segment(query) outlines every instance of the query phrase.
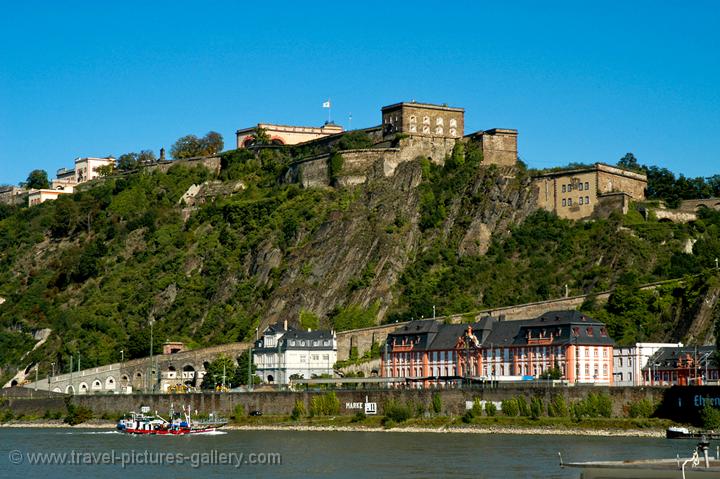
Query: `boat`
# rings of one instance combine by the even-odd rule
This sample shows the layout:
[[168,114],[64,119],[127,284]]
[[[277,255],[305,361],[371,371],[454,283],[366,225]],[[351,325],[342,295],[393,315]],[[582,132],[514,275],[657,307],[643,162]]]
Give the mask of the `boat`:
[[560,466],[564,468],[568,467],[582,469],[581,479],[588,479],[701,479],[720,478],[720,459],[717,455],[713,458],[708,455],[709,445],[708,441],[700,441],[690,458],[656,459],[616,461],[595,461],[571,463],[564,463],[560,454]]
[[168,420],[156,413],[151,415],[149,407],[143,406],[140,412],[131,412],[119,421],[117,425],[117,430],[123,433],[141,435],[187,435],[213,432],[227,424],[227,420],[220,418],[213,413],[209,415],[208,419],[196,420],[191,417],[190,406],[184,407],[182,413],[175,412],[171,406]]

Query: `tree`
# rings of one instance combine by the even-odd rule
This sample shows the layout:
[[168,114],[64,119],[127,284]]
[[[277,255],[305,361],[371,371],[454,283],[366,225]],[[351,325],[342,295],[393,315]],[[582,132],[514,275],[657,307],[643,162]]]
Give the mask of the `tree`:
[[[235,374],[233,381],[233,385],[246,385],[248,382],[248,373],[249,351],[245,351],[239,355],[237,359],[238,365],[236,369]],[[261,382],[260,378],[255,375],[256,367],[254,363],[250,365],[252,378],[253,378],[253,384],[257,384]]]
[[137,157],[138,163],[143,164],[153,163],[157,162],[157,158],[152,150],[141,150]]
[[204,151],[204,155],[207,156],[215,155],[223,150],[224,144],[222,135],[219,132],[209,131],[201,141]]
[[184,136],[177,140],[171,147],[171,154],[174,159],[183,159],[206,156],[211,156],[221,152],[224,146],[222,135],[216,132],[212,131],[206,134],[203,138],[199,138],[193,134]]
[[30,189],[44,189],[49,188],[50,184],[48,179],[48,175],[46,171],[39,169],[31,171],[27,178],[26,183],[26,187]]
[[224,383],[225,386],[230,387],[237,384],[235,378],[238,367],[233,359],[223,354],[221,354],[207,366],[206,371],[201,384],[201,389],[211,390]]
[[252,146],[267,145],[271,143],[271,139],[270,136],[264,128],[258,126],[254,131],[248,144],[248,146]]
[[115,170],[114,166],[111,164],[107,164],[109,165],[103,165],[96,168],[95,169],[95,170],[98,174],[101,177],[105,177],[109,176],[113,174]]
[[638,170],[642,169],[638,162],[633,153],[628,152],[627,154],[618,161],[617,166],[627,169],[634,170]]
[[138,154],[133,152],[131,153],[127,153],[120,156],[117,161],[117,168],[122,171],[128,171],[132,170],[136,168],[138,164]]

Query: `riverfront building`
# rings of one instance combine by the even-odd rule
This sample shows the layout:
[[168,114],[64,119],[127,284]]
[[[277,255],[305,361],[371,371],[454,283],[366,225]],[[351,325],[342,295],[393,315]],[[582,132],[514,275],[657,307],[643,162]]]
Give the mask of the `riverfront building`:
[[642,368],[643,384],[648,386],[701,385],[711,382],[718,382],[720,378],[720,371],[715,360],[716,347],[712,346],[685,347],[679,346],[659,348],[648,360],[647,364]]
[[633,345],[625,347],[616,347],[613,352],[614,366],[614,385],[619,386],[642,386],[646,384],[645,380],[642,373],[643,368],[648,364],[648,360],[660,349],[666,347],[683,347],[682,343],[637,343]]
[[543,374],[558,371],[561,379],[574,383],[613,385],[613,341],[608,335],[605,325],[577,311],[557,311],[547,313],[535,319],[510,321],[489,317],[471,324],[445,324],[435,320],[412,321],[389,334],[381,360],[381,372],[384,377],[397,378],[399,383],[407,383],[415,387],[429,387],[453,385],[465,381],[480,381],[485,380],[516,381],[540,378]]
[[333,374],[334,365],[337,361],[337,340],[334,331],[308,331],[297,330],[285,323],[279,322],[267,328],[262,337],[255,342],[253,353],[253,361],[256,367],[256,373],[265,383],[287,385],[291,379],[309,379]]

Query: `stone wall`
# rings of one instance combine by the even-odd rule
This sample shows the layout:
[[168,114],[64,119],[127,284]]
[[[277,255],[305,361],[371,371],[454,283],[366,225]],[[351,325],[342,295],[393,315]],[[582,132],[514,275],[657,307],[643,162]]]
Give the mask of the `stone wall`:
[[23,205],[27,203],[28,190],[27,190],[13,186],[8,187],[0,188],[0,202],[9,205]]
[[[353,403],[376,402],[378,407],[378,414],[383,414],[383,406],[387,401],[412,402],[430,407],[434,393],[441,394],[443,414],[462,415],[466,409],[466,402],[477,400],[500,401],[520,395],[530,398],[537,396],[548,402],[556,395],[563,395],[567,404],[585,398],[591,393],[609,394],[613,401],[613,415],[618,416],[626,415],[628,404],[646,398],[659,403],[667,389],[660,388],[606,387],[591,386],[557,387],[534,385],[500,385],[495,388],[451,389],[444,390],[424,389],[394,389],[340,390],[335,392],[340,402],[340,415],[354,415],[359,410],[347,405]],[[242,405],[246,413],[257,410],[266,415],[290,415],[297,400],[302,401],[309,412],[312,399],[325,393],[313,391],[292,392],[288,391],[268,391],[248,393],[203,393],[180,395],[167,394],[145,395],[72,396],[71,402],[90,408],[97,417],[105,414],[114,415],[138,410],[143,406],[148,406],[151,411],[166,413],[172,404],[176,409],[185,405],[203,413],[215,412],[228,416],[233,413],[237,405]],[[9,405],[16,413],[43,415],[47,411],[65,411],[63,399],[40,398],[36,399],[11,399]]]
[[647,187],[647,176],[626,170],[601,164],[597,164],[598,177],[597,181],[598,185],[598,194],[603,194],[619,192],[623,192],[627,194],[635,201],[641,201],[645,199],[645,190]]
[[204,157],[160,162],[144,166],[147,170],[151,171],[156,169],[163,172],[167,172],[169,168],[175,165],[182,165],[191,168],[198,165],[201,165],[207,168],[211,173],[215,175],[219,174],[221,167],[221,160],[219,156],[213,156],[209,157]]

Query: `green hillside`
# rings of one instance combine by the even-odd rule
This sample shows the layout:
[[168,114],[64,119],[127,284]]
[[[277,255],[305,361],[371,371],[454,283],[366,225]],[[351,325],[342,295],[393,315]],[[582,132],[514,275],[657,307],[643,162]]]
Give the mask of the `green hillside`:
[[[195,347],[253,338],[256,329],[282,317],[307,324],[345,329],[423,316],[460,313],[563,296],[566,284],[571,294],[594,293],[620,286],[606,306],[587,301],[586,309],[609,324],[614,337],[621,341],[679,339],[690,333],[704,298],[718,286],[714,259],[720,255],[720,213],[707,211],[693,224],[677,225],[643,218],[638,212],[597,221],[570,222],[536,209],[527,171],[520,167],[511,171],[482,166],[482,157],[470,147],[466,152],[459,147],[442,168],[422,159],[400,165],[393,177],[370,176],[365,184],[350,188],[306,189],[280,181],[295,152],[288,148],[265,148],[256,153],[235,150],[222,155],[222,170],[216,178],[202,166],[173,165],[166,173],[148,169],[100,180],[87,189],[32,208],[0,208],[0,295],[7,300],[0,307],[0,365],[3,381],[19,368],[38,361],[42,375],[54,360],[60,371],[67,370],[70,355],[81,353],[83,367],[118,361],[122,349],[126,358],[147,355],[151,319],[158,345],[165,339],[181,340]],[[189,187],[207,182],[209,196],[191,206],[180,199]],[[44,328],[53,330],[46,342],[31,353],[34,332]],[[637,290],[640,284],[674,278],[687,278],[654,290]],[[703,312],[712,319],[694,337],[707,339],[718,311]]]

